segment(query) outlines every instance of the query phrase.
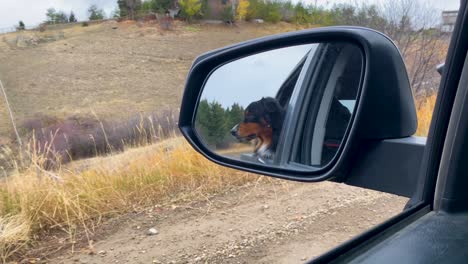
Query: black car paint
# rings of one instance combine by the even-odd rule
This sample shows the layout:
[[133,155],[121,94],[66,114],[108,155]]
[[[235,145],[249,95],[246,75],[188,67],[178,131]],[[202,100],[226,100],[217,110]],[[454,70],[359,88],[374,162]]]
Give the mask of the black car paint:
[[[179,121],[179,126],[182,133],[192,146],[210,160],[222,165],[234,168],[291,180],[313,182],[334,178],[339,181],[344,181],[348,175],[352,166],[357,162],[354,157],[360,145],[367,141],[401,138],[410,136],[415,132],[417,125],[416,113],[408,78],[401,55],[393,42],[384,35],[376,31],[364,28],[342,26],[344,27],[328,27],[276,35],[246,42],[206,54],[195,60],[188,77],[182,103]],[[361,94],[357,101],[357,109],[351,120],[352,125],[344,138],[349,138],[341,145],[336,159],[324,168],[300,167],[289,168],[285,167],[275,167],[235,160],[217,155],[204,145],[198,136],[194,128],[195,116],[197,105],[204,83],[211,72],[221,65],[236,59],[260,52],[282,47],[312,43],[329,42],[332,41],[348,41],[361,47],[365,58],[364,73],[361,83]]]

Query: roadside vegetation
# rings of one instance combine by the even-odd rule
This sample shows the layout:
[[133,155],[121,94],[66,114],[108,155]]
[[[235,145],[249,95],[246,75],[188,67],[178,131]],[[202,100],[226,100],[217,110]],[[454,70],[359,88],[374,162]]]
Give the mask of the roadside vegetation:
[[[47,82],[32,83],[27,89],[35,91],[35,97],[25,101],[36,103],[23,106],[32,113],[20,113],[19,131],[23,144],[18,147],[18,140],[11,132],[0,127],[4,137],[9,138],[8,144],[3,144],[0,157],[3,177],[0,181],[0,258],[4,261],[22,258],[27,251],[31,257],[38,242],[49,238],[51,247],[73,248],[80,242],[90,240],[97,228],[109,218],[160,204],[183,200],[199,199],[237,185],[256,180],[256,176],[218,166],[200,156],[177,134],[177,108],[185,74],[195,54],[203,51],[182,47],[177,51],[177,43],[170,48],[159,46],[165,53],[151,54],[160,60],[151,64],[152,58],[143,57],[144,50],[137,54],[126,45],[121,45],[105,55],[132,67],[121,71],[115,61],[109,63],[114,79],[126,76],[129,80],[119,80],[121,87],[103,90],[106,80],[94,83],[104,75],[97,71],[108,65],[98,60],[92,61],[93,71],[76,77],[79,87],[61,85],[61,100],[68,103],[64,108],[96,106],[97,112],[85,111],[75,114],[48,106],[54,103],[48,101],[42,105],[34,100],[45,94]],[[439,31],[433,11],[413,0],[385,1],[382,6],[366,5],[335,5],[330,8],[300,3],[273,1],[241,0],[234,9],[228,2],[221,17],[227,22],[238,23],[241,30],[243,21],[268,22],[257,26],[269,29],[245,37],[250,37],[304,28],[335,25],[358,25],[374,28],[389,35],[399,47],[406,63],[415,97],[419,123],[417,135],[427,136],[440,78],[434,67],[445,59],[449,36]],[[129,20],[148,21],[150,13],[159,14],[166,12],[174,2],[165,0],[135,1],[118,0],[118,8],[111,16],[120,20],[122,29]],[[187,0],[180,4],[182,8],[179,17],[188,21],[176,33],[189,39],[213,30],[196,23],[210,13],[208,2]],[[234,105],[229,109],[220,109],[219,105],[202,102],[203,114],[210,116],[217,111],[226,119],[215,115],[209,117],[217,127],[231,127],[242,108]],[[77,22],[74,12],[69,14],[52,8],[47,11],[46,25]],[[58,66],[72,52],[55,43],[43,43],[57,50],[46,50],[43,54],[61,54],[56,58]],[[101,20],[106,16],[98,6],[90,6],[88,20]],[[223,34],[227,35],[218,45],[241,40],[234,37],[238,31],[230,27]],[[98,44],[104,45],[103,36],[91,26],[82,33],[96,38]],[[148,33],[139,29],[141,25],[122,32],[135,38]],[[144,40],[139,40],[138,47],[150,48],[160,38],[153,37],[143,46]],[[79,55],[90,50],[85,43],[72,51]],[[269,30],[271,23],[285,24],[280,30]],[[65,64],[84,66],[79,58]],[[175,28],[170,24],[158,24],[163,30]],[[219,135],[213,135],[210,139],[214,145],[224,143],[216,141]],[[175,101],[169,105],[162,104],[160,100]],[[29,106],[47,110],[42,114]],[[25,30],[25,23],[19,23],[18,29]],[[216,48],[211,44],[204,44],[206,49]],[[167,78],[169,71],[177,77]],[[13,98],[12,102],[20,102],[22,98]],[[164,107],[170,110],[153,112]],[[78,105],[76,98],[84,99]],[[101,58],[97,52],[92,57]],[[137,100],[131,96],[144,97]],[[158,30],[154,35],[162,36]],[[133,87],[130,94],[127,87]],[[43,90],[33,90],[43,86]],[[47,31],[46,26],[39,29]]]
[[0,238],[0,256],[4,262],[11,257],[22,257],[25,253],[24,249],[34,245],[34,238],[60,233],[65,239],[61,246],[73,247],[75,243],[86,241],[107,218],[125,213],[142,211],[145,207],[181,200],[201,199],[211,194],[256,179],[253,175],[217,166],[192,150],[180,136],[152,145],[129,150],[121,154],[77,162],[51,171],[45,170],[40,165],[46,158],[39,156],[32,156],[28,167],[18,168],[18,172],[11,176],[3,179],[0,188],[1,219],[0,226],[2,232]]

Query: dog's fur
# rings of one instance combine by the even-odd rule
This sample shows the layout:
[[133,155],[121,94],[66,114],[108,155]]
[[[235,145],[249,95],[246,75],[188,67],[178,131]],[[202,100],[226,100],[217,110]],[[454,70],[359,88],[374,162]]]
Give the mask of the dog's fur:
[[231,129],[231,134],[241,141],[250,141],[256,139],[257,141],[254,149],[254,153],[262,158],[272,159],[275,153],[284,120],[284,110],[275,98],[267,97],[249,104],[244,113],[244,119],[238,124]]

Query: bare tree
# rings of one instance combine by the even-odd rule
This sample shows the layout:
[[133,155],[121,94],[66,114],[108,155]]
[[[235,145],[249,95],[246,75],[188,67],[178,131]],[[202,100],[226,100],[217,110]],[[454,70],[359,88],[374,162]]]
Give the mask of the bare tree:
[[431,92],[437,88],[440,78],[435,69],[436,65],[444,59],[447,48],[447,41],[438,29],[439,18],[440,14],[438,10],[420,1],[414,0],[387,0],[382,3],[380,10],[382,15],[387,21],[386,27],[382,30],[395,42],[404,58],[407,68],[412,88],[416,96],[424,95]]

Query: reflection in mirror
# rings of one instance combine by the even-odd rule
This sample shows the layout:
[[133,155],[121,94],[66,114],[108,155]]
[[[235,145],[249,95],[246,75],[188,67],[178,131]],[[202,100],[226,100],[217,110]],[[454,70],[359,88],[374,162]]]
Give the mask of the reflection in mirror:
[[362,57],[360,49],[349,43],[316,43],[276,49],[252,55],[224,64],[213,71],[206,81],[198,106],[195,123],[195,128],[201,140],[215,153],[231,158],[277,166],[289,166],[297,164],[320,167],[330,162],[341,144],[354,108],[362,72]]

